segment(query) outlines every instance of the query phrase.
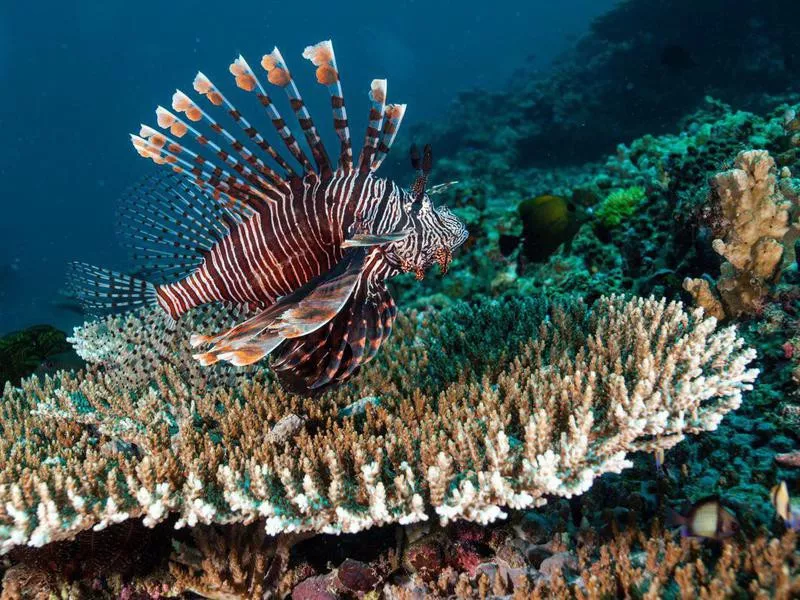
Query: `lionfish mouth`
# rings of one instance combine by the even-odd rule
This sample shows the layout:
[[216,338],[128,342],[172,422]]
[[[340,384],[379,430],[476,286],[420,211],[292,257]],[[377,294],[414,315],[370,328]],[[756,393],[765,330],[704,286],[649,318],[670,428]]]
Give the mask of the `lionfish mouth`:
[[440,273],[443,275],[448,272],[452,259],[452,252],[450,248],[444,247],[440,247],[435,250],[428,261],[422,264],[416,263],[406,259],[402,259],[399,265],[401,270],[405,273],[414,273],[416,280],[420,281],[424,279],[426,269],[434,264],[438,264],[440,268]]

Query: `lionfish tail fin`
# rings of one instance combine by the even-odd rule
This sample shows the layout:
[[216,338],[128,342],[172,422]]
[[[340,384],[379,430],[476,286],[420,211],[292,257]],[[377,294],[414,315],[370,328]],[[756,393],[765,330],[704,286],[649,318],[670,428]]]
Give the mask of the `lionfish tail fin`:
[[121,311],[125,311],[148,306],[158,306],[158,301],[155,286],[149,282],[111,270],[98,267],[81,262],[71,262],[68,266],[67,274],[68,288],[71,293],[81,304],[86,312],[92,315],[99,315]]

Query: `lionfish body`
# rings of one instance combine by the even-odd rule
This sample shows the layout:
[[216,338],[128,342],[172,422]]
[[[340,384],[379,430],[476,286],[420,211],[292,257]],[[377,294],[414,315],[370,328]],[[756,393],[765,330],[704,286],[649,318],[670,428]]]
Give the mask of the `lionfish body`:
[[414,272],[419,279],[433,262],[446,271],[453,250],[467,238],[465,226],[445,208],[434,207],[425,191],[431,156],[411,158],[420,173],[410,191],[374,174],[390,149],[406,107],[385,103],[386,80],[373,80],[370,92],[371,108],[363,149],[354,165],[345,106],[332,46],[329,41],[306,48],[304,54],[317,68],[317,80],[330,90],[336,134],[341,142],[338,163],[334,168],[280,52],[276,49],[261,60],[269,82],[285,90],[312,154],[308,159],[253,70],[241,56],[229,67],[239,88],[255,94],[292,158],[287,160],[260,134],[206,76],[199,72],[193,86],[213,106],[224,108],[233,122],[244,131],[243,141],[231,133],[197,102],[178,90],[173,97],[172,112],[159,106],[156,112],[161,131],[145,126],[131,139],[139,154],[171,169],[175,174],[140,185],[124,200],[122,227],[141,266],[136,278],[80,263],[72,265],[76,293],[89,309],[129,309],[155,303],[175,319],[193,307],[219,301],[247,306],[260,312],[250,319],[214,336],[193,335],[189,343],[198,348],[195,358],[206,365],[221,361],[246,366],[271,355],[271,366],[290,389],[305,391],[344,381],[373,357],[390,333],[397,309],[384,281],[398,273]]

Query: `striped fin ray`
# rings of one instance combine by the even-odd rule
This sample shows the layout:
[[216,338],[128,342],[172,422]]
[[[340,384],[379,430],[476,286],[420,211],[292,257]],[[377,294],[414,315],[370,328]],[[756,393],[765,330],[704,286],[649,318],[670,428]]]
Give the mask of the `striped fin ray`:
[[271,53],[263,56],[261,64],[268,74],[268,81],[273,84],[284,89],[289,99],[291,105],[311,149],[313,157],[320,175],[324,180],[332,175],[331,163],[321,139],[317,131],[312,118],[306,106],[280,52],[276,46]]
[[376,79],[372,81],[369,96],[371,103],[368,125],[365,136],[364,144],[360,153],[358,165],[359,172],[365,173],[371,169],[372,158],[376,152],[385,112],[385,104],[387,88],[387,81],[384,79]]
[[307,363],[315,356],[317,352],[327,344],[333,327],[333,323],[329,322],[317,332],[313,342],[310,338],[299,338],[292,340],[288,340],[284,343],[279,352],[273,355],[273,359],[270,365],[275,372],[284,371],[286,372],[293,371],[300,365]]
[[153,275],[165,282],[186,276],[202,264],[206,254],[229,234],[231,226],[237,222],[236,217],[217,203],[208,193],[193,194],[176,175],[169,174],[165,177],[151,177],[129,191],[121,204],[119,215],[119,229],[132,253],[132,258],[138,266],[137,274],[150,279]]
[[108,269],[104,269],[80,262],[70,262],[67,268],[67,277],[68,287],[71,293],[81,304],[87,313],[94,315],[99,315],[119,310],[131,310],[150,305],[157,305],[156,289],[151,283]]
[[[287,186],[282,176],[267,166],[261,160],[256,160],[253,154],[240,142],[193,102],[187,95],[177,89],[172,98],[172,108],[177,112],[185,114],[190,121],[205,121],[214,133],[224,138],[241,156],[263,176],[256,175],[249,167],[244,165],[222,148],[189,124],[184,121],[179,121],[194,137],[195,141],[200,148],[208,148],[222,161],[251,184],[260,188],[273,200],[280,198],[282,193],[286,192]],[[171,123],[174,119],[177,123],[179,118],[162,107],[157,107],[156,112],[159,123]]]
[[[202,157],[148,126],[142,126],[141,135],[131,134],[132,144],[141,156],[152,159],[158,165],[170,165],[175,173],[188,173],[194,176],[192,180],[197,186],[209,188],[217,198],[225,197],[225,205],[231,207],[240,212],[247,213],[259,208],[262,202],[267,200],[265,195],[237,177],[212,165]],[[185,158],[179,154],[186,154],[189,160]],[[206,171],[210,166],[214,170]]]
[[[198,72],[193,83],[194,90],[203,95],[215,106],[225,105],[230,116],[244,132],[260,149],[268,154],[283,170],[283,174],[279,175],[270,169],[271,177],[275,179],[277,185],[285,184],[285,177],[296,178],[297,174],[289,164],[239,111],[202,72]],[[204,117],[209,118],[212,130],[224,136],[235,149],[244,155],[248,154],[247,160],[261,169],[268,169],[260,159],[256,159],[237,139],[223,128],[219,123],[212,120],[204,112]]]
[[396,136],[405,113],[406,108],[406,104],[390,104],[385,107],[385,114],[381,133],[376,152],[371,164],[371,171],[376,171],[380,166],[390,150]]
[[380,281],[369,291],[355,294],[348,304],[331,322],[313,334],[296,340],[288,340],[274,352],[271,367],[277,374],[283,386],[298,393],[307,393],[312,390],[320,391],[329,385],[347,380],[363,365],[373,359],[383,342],[389,337],[397,310],[389,291]]
[[[187,131],[191,133],[196,143],[201,147],[208,146],[215,152],[216,156],[234,168],[237,173],[247,177],[249,181],[267,190],[286,187],[282,176],[266,165],[261,159],[257,157],[236,138],[215,121],[204,111],[200,111],[201,118],[209,124],[210,129],[220,136],[253,168],[262,176],[268,178],[268,183],[256,175],[246,167],[231,157],[227,152],[211,141],[206,136],[173,113],[161,106],[157,106],[156,113],[158,125],[163,128],[173,130],[177,125],[183,137]],[[185,108],[192,101],[183,93],[177,90],[173,97],[172,107],[178,112],[190,113],[190,109]],[[191,111],[192,116],[199,114]]]
[[230,72],[234,75],[236,83],[239,88],[249,92],[255,91],[257,98],[265,109],[273,125],[286,146],[294,157],[303,167],[305,173],[315,173],[310,161],[301,148],[294,136],[277,109],[258,78],[243,56],[240,55],[229,67]]
[[315,45],[306,47],[303,53],[303,57],[311,61],[316,68],[316,76],[318,83],[326,86],[330,94],[333,113],[334,128],[340,140],[341,146],[339,161],[339,167],[343,172],[348,173],[352,170],[353,162],[352,146],[342,87],[333,47],[331,40],[325,40]]
[[345,381],[362,365],[372,360],[385,340],[389,338],[397,312],[396,304],[386,286],[382,282],[377,284],[375,288],[368,293],[367,297],[360,307],[359,314],[352,321],[351,328],[352,332],[348,341],[350,354],[342,363],[335,375],[335,381]]

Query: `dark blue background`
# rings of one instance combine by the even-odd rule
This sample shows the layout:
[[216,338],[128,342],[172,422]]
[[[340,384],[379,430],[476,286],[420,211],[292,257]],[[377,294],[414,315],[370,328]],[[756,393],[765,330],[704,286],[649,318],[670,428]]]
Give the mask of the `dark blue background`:
[[460,90],[504,86],[514,70],[526,64],[546,70],[552,58],[575,41],[593,17],[613,5],[613,0],[516,1],[406,2],[146,2],[28,2],[0,2],[0,182],[0,333],[45,321],[66,328],[81,318],[58,303],[65,263],[72,258],[119,268],[125,255],[116,244],[113,228],[116,201],[124,188],[155,167],[135,154],[127,138],[142,122],[153,123],[155,105],[168,105],[175,87],[190,91],[194,73],[200,68],[250,115],[260,115],[257,103],[236,90],[226,68],[240,51],[255,68],[263,54],[279,45],[322,129],[330,125],[328,93],[314,82],[312,66],[300,56],[305,45],[333,38],[358,152],[367,110],[366,92],[373,77],[387,77],[389,101],[408,103],[407,122],[437,119]]

